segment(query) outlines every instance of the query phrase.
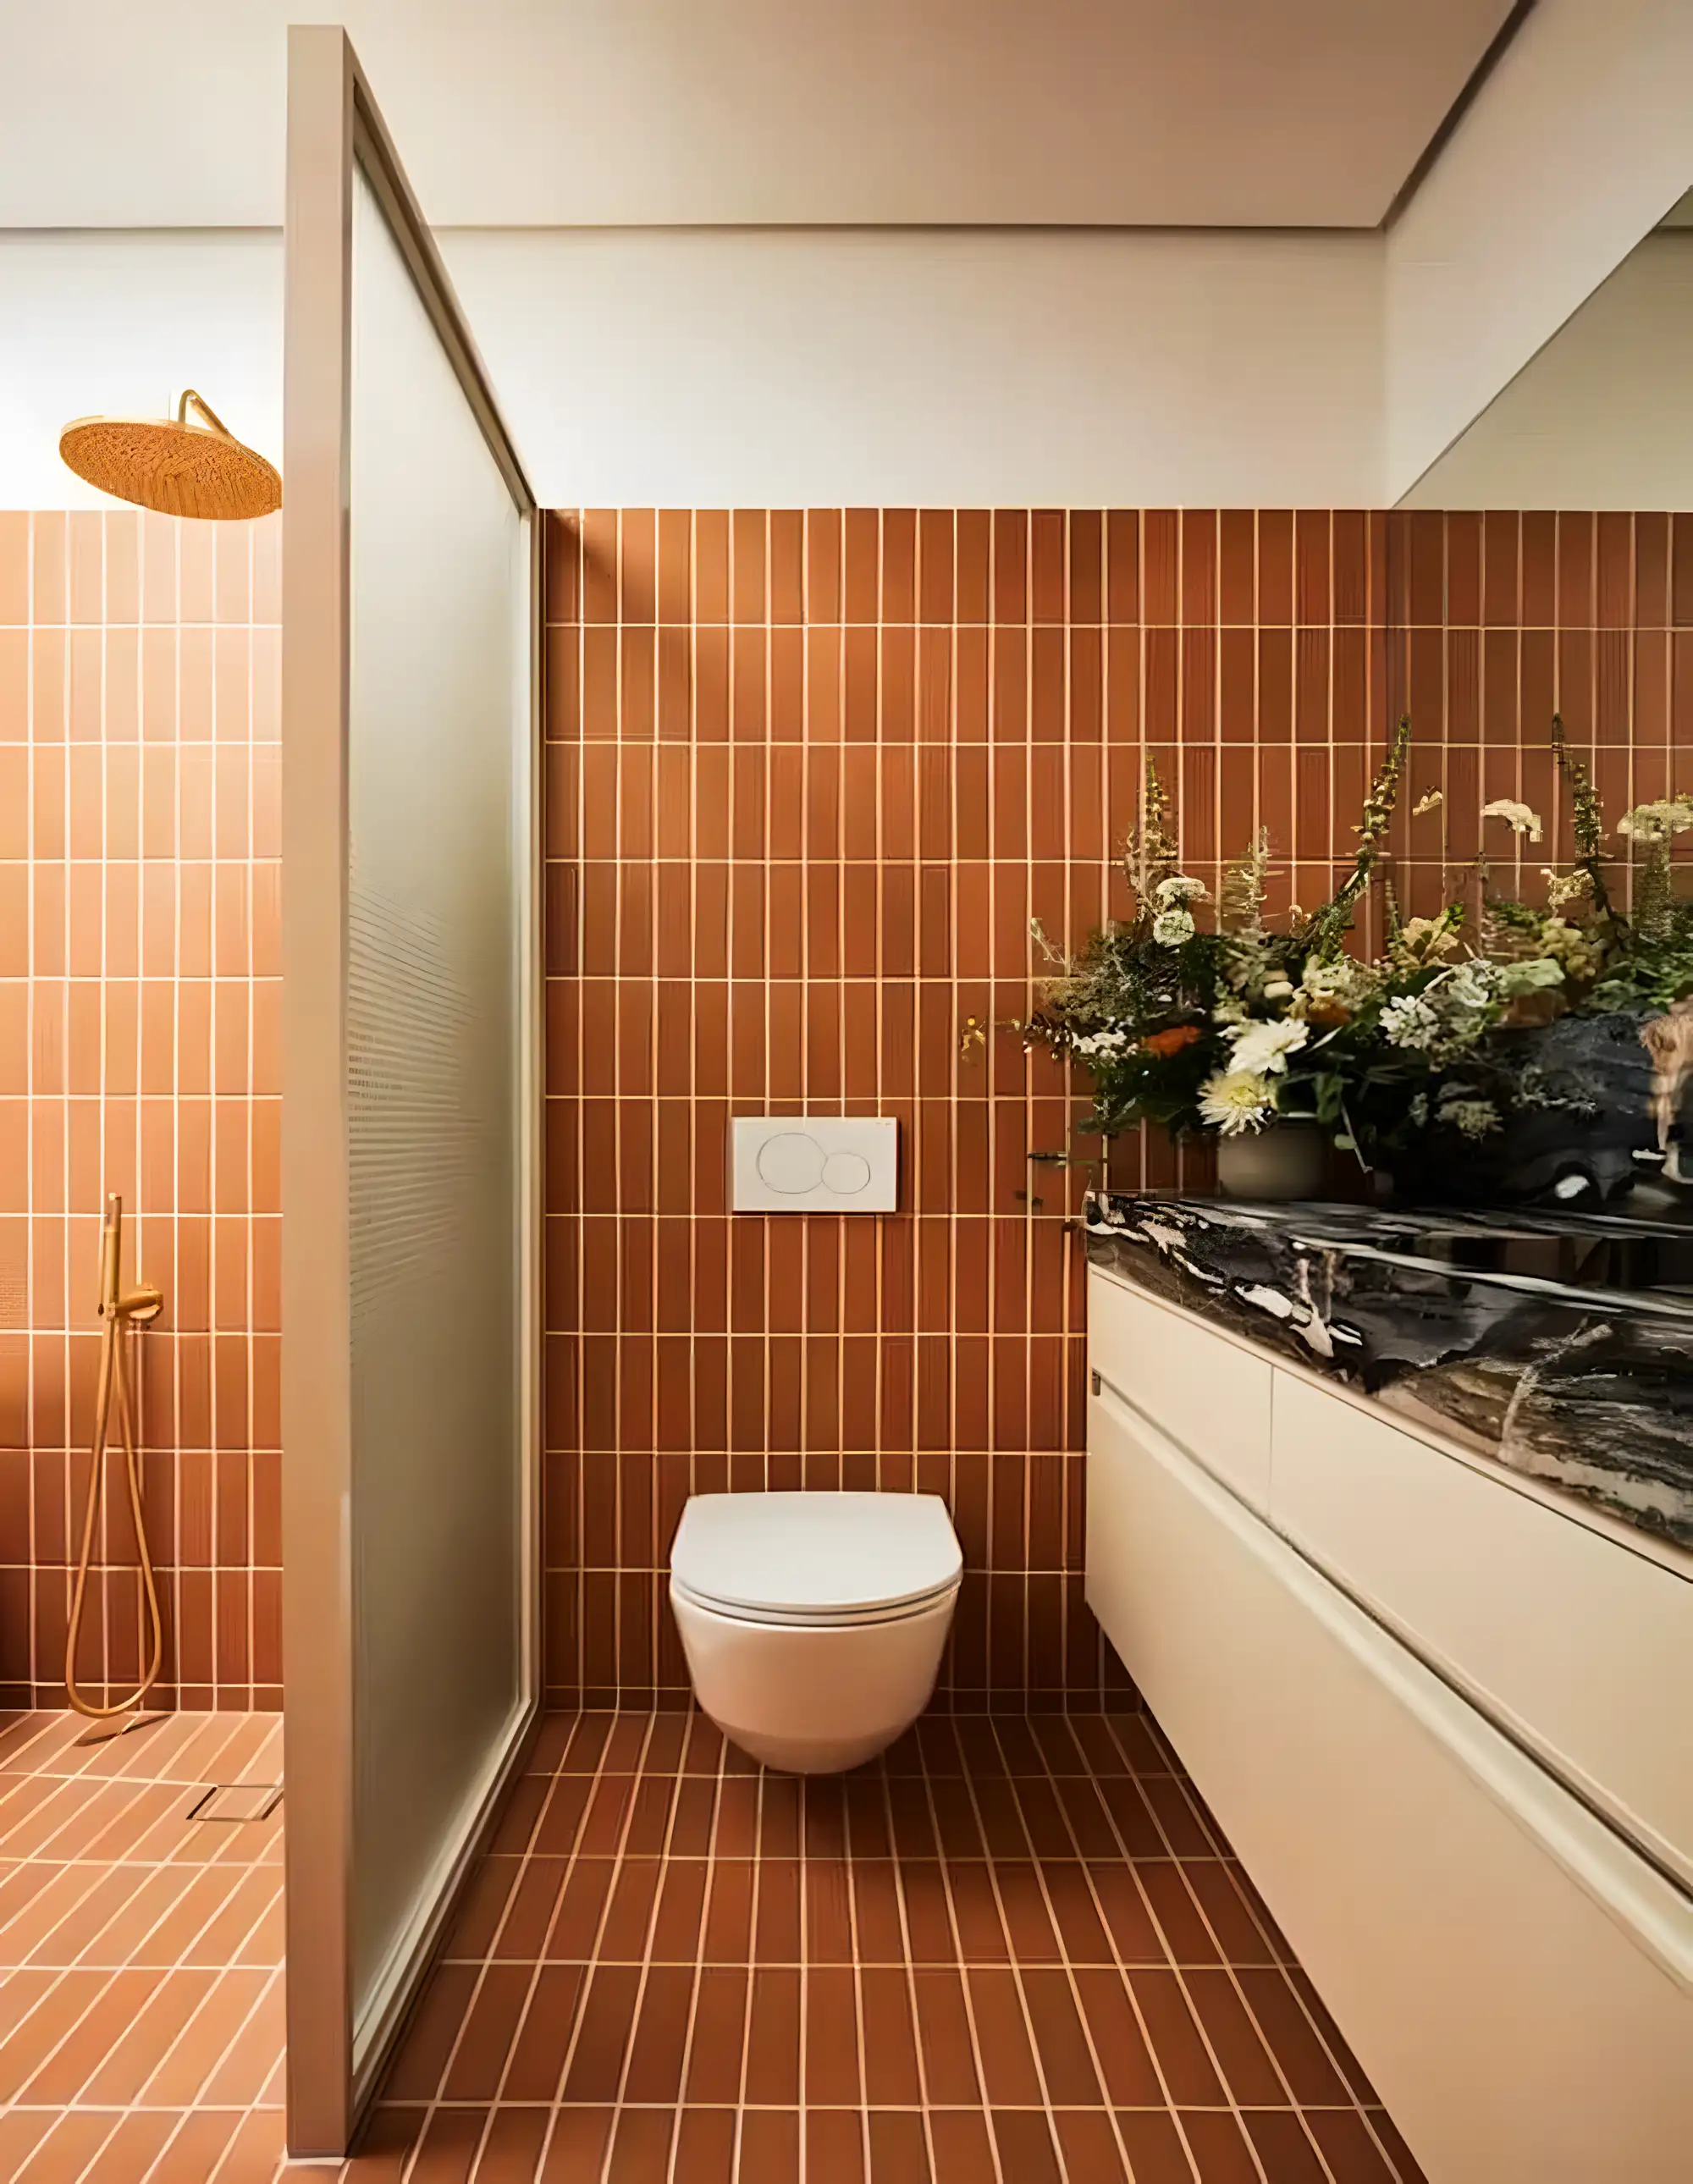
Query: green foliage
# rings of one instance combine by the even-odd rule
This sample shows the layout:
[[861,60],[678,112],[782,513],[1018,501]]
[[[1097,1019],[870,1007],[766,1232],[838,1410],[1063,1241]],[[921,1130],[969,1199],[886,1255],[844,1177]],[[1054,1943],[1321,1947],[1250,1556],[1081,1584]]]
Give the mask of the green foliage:
[[1306,932],[1307,941],[1320,960],[1331,961],[1341,952],[1357,905],[1382,858],[1390,821],[1397,802],[1412,733],[1410,717],[1404,716],[1397,725],[1385,758],[1367,793],[1357,833],[1359,842],[1352,871],[1326,905],[1314,914]]
[[1570,796],[1577,870],[1588,875],[1595,913],[1601,916],[1609,916],[1612,911],[1603,870],[1605,834],[1602,808],[1588,768],[1571,748],[1560,713],[1553,713],[1551,736],[1555,762]]

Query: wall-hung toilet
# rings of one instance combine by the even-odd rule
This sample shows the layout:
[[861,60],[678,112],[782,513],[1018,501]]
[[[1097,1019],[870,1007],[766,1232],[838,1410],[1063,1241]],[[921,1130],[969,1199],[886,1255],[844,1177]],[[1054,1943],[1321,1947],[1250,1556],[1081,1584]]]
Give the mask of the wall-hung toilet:
[[959,1589],[963,1557],[944,1502],[933,1495],[823,1491],[756,1492],[697,1496],[688,1502],[672,1546],[671,1596],[699,1705],[733,1742],[766,1766],[797,1773],[839,1772],[875,1757],[910,1725],[930,1700]]

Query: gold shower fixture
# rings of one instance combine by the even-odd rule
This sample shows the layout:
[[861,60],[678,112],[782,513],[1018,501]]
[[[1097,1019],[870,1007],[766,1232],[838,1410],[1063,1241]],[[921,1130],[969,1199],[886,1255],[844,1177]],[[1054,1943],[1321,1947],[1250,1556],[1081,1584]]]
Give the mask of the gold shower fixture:
[[[234,437],[196,390],[183,393],[175,420],[93,416],[74,421],[61,433],[58,453],[74,472],[106,493],[157,512],[181,517],[242,521],[268,515],[281,504],[281,479],[272,464]],[[205,423],[188,422],[191,404]]]
[[[92,1443],[92,1463],[67,1628],[64,1673],[70,1704],[93,1725],[79,1741],[91,1743],[157,1718],[139,1710],[159,1672],[163,1651],[162,1614],[145,1526],[138,1446],[138,1409],[130,1330],[149,1324],[163,1309],[163,1292],[154,1285],[140,1282],[126,1291],[121,1285],[122,1200],[109,1195],[102,1235],[100,1314],[103,1333]],[[135,1689],[103,1705],[81,1691],[76,1679],[76,1660],[104,1490],[108,1443],[113,1410],[116,1410],[143,1594],[148,1635],[148,1663]]]

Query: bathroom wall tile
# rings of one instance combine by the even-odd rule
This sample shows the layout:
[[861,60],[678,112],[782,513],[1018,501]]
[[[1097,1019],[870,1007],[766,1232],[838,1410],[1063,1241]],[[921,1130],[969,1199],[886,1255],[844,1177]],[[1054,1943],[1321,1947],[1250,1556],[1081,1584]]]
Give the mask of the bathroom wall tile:
[[[1410,701],[1418,736],[1412,771],[1448,798],[1426,853],[1400,844],[1407,908],[1473,848],[1474,807],[1494,793],[1555,797],[1543,736],[1554,703],[1628,764],[1619,794],[1671,780],[1673,752],[1693,746],[1693,639],[1637,634],[1693,624],[1693,532],[1683,520],[1265,510],[567,511],[548,522],[549,700],[549,1677],[555,1691],[681,1698],[686,1681],[658,1581],[685,1494],[734,1485],[916,1486],[948,1497],[971,1565],[941,1698],[962,1713],[1006,1696],[1035,1708],[1133,1696],[1080,1596],[1084,1283],[1066,1222],[1081,1184],[1071,1173],[1029,1183],[1028,1153],[1061,1144],[1086,1097],[1004,1035],[960,1051],[964,1021],[1002,1022],[1027,1006],[1031,914],[1076,945],[1103,911],[1127,908],[1115,861],[1150,749],[1179,804],[1189,855],[1208,874],[1259,824],[1272,833],[1273,898],[1313,900],[1330,885],[1391,710]],[[810,1106],[901,1117],[907,1211],[879,1226],[730,1218],[724,1207],[730,1114]],[[1206,1188],[1206,1149],[1117,1145],[1111,1173],[1135,1184]]]
[[[25,517],[0,523],[0,615],[35,651],[35,711],[0,677],[0,749],[18,751],[32,777],[33,851],[0,841],[0,883],[34,897],[36,960],[12,966],[32,1035],[17,1041],[0,1139],[0,1329],[31,1330],[31,1367],[0,1410],[0,1442],[20,1457],[0,1487],[0,1577],[21,1580],[31,1612],[0,1618],[0,1680],[41,1706],[60,1703],[67,1546],[64,1482],[86,1438],[95,1345],[88,1284],[103,1190],[125,1195],[135,1269],[165,1287],[168,1309],[158,1329],[139,1338],[148,1526],[165,1598],[168,1648],[159,1694],[226,1708],[276,1703],[276,857],[270,781],[248,770],[255,740],[275,758],[278,525],[200,529],[117,510],[107,515]],[[85,1651],[94,1684],[132,1669],[137,1627],[129,1518],[116,1507],[103,1546]],[[25,1491],[27,1551],[19,1558],[5,1492]],[[220,1595],[193,1577],[219,1568]],[[22,912],[0,932],[28,933]]]

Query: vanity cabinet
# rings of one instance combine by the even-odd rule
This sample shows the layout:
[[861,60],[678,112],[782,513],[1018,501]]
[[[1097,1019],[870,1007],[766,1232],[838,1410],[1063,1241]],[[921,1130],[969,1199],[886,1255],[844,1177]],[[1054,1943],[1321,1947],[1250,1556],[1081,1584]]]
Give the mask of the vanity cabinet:
[[1087,1591],[1090,1603],[1434,2184],[1669,2184],[1693,2174],[1693,1902],[1681,1883],[1693,1861],[1690,1791],[1693,1588],[1687,1577],[1340,1392],[1095,1268],[1090,1273]]

